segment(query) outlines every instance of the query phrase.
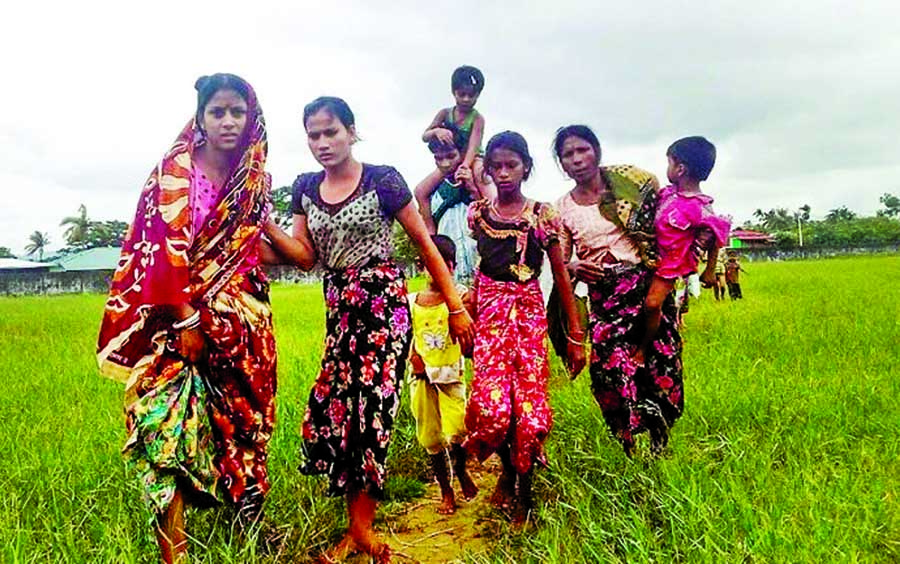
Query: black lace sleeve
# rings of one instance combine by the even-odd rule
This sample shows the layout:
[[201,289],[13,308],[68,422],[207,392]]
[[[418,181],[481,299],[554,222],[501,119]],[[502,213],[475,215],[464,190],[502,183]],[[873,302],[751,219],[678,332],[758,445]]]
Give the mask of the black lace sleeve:
[[413,196],[405,181],[398,171],[392,167],[388,166],[379,167],[377,174],[373,175],[374,184],[381,207],[386,216],[392,217],[403,208],[412,201]]
[[305,194],[309,179],[311,175],[303,174],[297,177],[292,186],[292,214],[307,215],[305,208],[303,206],[303,195]]

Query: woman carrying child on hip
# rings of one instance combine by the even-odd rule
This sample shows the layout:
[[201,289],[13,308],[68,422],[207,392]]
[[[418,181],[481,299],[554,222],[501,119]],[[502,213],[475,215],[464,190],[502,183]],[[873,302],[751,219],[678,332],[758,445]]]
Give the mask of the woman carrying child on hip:
[[480,256],[480,266],[475,278],[476,332],[473,358],[474,376],[466,418],[469,435],[464,447],[482,461],[496,451],[502,461],[503,469],[491,500],[494,505],[506,509],[515,505],[515,522],[525,522],[532,505],[531,488],[534,463],[546,464],[543,445],[552,425],[552,415],[547,396],[547,384],[549,376],[546,311],[538,280],[545,253],[549,259],[568,323],[569,344],[567,351],[570,372],[574,377],[584,366],[583,332],[577,313],[575,299],[559,246],[558,215],[552,206],[526,198],[521,191],[522,182],[529,177],[534,164],[526,142],[520,134],[508,131],[494,136],[487,145],[485,168],[497,187],[498,194],[495,201],[480,200],[469,207],[469,222]]
[[[430,276],[428,286],[423,290],[410,296],[413,336],[410,360],[412,371],[410,404],[415,421],[418,441],[429,454],[431,467],[441,490],[442,502],[437,511],[441,514],[453,514],[457,508],[446,458],[448,447],[453,465],[453,472],[459,481],[464,498],[468,501],[477,496],[478,490],[466,471],[466,451],[461,447],[465,436],[466,386],[463,379],[464,367],[463,352],[459,344],[452,341],[449,329],[449,308],[435,281]],[[454,242],[448,237],[436,234],[432,239],[450,271],[454,272],[456,249]],[[457,291],[465,301],[466,288],[457,286]]]

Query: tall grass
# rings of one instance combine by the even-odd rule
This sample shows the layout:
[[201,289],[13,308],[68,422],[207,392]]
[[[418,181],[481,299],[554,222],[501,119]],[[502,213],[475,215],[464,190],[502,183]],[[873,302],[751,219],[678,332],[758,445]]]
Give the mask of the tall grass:
[[[669,458],[627,460],[610,437],[590,393],[587,372],[572,384],[558,371],[551,390],[556,424],[547,445],[550,467],[538,473],[539,506],[536,526],[522,533],[491,525],[493,554],[472,556],[478,562],[807,562],[900,561],[900,513],[898,509],[900,398],[900,294],[891,286],[900,276],[900,257],[875,257],[800,263],[750,263],[743,281],[745,301],[715,304],[708,294],[692,304],[685,333],[686,413],[674,429]],[[155,562],[155,545],[136,483],[126,472],[119,453],[123,440],[121,385],[98,378],[93,355],[103,296],[0,299],[0,453],[0,558],[10,562]],[[196,562],[301,562],[337,537],[344,525],[342,502],[325,498],[323,480],[299,476],[299,427],[310,382],[318,368],[324,326],[321,290],[318,286],[281,286],[273,291],[279,354],[278,418],[269,456],[272,484],[263,524],[241,538],[226,509],[190,513],[191,553]],[[407,413],[400,418],[392,449],[389,515],[405,497],[415,494],[425,466]]]

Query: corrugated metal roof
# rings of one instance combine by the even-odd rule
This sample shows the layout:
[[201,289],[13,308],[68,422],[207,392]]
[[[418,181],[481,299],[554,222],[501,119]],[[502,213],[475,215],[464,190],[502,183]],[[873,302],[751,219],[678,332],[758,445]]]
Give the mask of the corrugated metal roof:
[[115,270],[122,250],[118,247],[99,247],[68,255],[57,260],[63,270],[70,271],[103,270]]
[[45,263],[23,260],[12,258],[0,258],[0,270],[27,269],[49,268],[56,265],[53,263]]

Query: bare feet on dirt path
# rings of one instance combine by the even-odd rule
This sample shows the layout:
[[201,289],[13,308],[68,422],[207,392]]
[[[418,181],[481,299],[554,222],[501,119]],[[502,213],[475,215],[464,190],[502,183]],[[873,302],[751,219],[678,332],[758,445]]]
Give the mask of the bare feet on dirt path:
[[486,536],[486,532],[493,528],[491,521],[498,520],[497,513],[493,512],[488,499],[496,481],[500,466],[498,461],[491,459],[482,466],[470,461],[469,473],[480,493],[469,502],[460,491],[459,482],[453,478],[457,508],[455,513],[447,515],[440,514],[437,510],[443,504],[440,489],[436,483],[429,484],[423,497],[413,501],[400,512],[387,518],[378,528],[382,531],[383,539],[392,546],[394,554],[392,562],[433,564],[462,561],[463,554],[488,553],[492,537]]

